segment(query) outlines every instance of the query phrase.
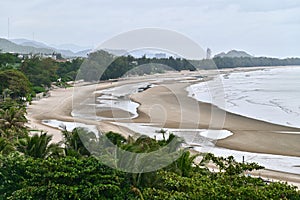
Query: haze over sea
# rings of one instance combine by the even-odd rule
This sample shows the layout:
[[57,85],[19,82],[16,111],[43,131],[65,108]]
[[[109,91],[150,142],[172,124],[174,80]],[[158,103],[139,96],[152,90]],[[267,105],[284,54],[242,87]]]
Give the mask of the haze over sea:
[[[223,105],[217,105],[227,111],[249,117],[277,124],[294,127],[300,127],[300,106],[299,102],[300,96],[300,66],[290,66],[288,67],[277,67],[267,68],[260,70],[245,72],[238,72],[221,75],[222,84],[224,89],[224,100]],[[189,94],[199,101],[211,103],[213,102],[215,88],[210,86],[206,82],[202,82],[188,87]]]

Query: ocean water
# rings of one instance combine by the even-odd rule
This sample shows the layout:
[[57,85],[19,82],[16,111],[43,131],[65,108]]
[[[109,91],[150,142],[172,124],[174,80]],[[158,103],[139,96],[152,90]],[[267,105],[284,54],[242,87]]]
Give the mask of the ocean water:
[[243,157],[244,155],[245,162],[251,163],[252,162],[258,163],[259,165],[263,166],[267,169],[284,172],[292,173],[296,174],[300,174],[300,170],[299,166],[300,162],[300,157],[288,156],[277,155],[271,154],[256,153],[248,152],[233,150],[217,147],[209,147],[203,146],[205,147],[194,147],[195,150],[201,152],[208,152],[212,153],[216,156],[220,156],[225,157],[232,156],[234,157],[236,161],[241,162],[243,161]]
[[218,82],[214,80],[209,82],[203,82],[192,85],[187,88],[189,95],[199,101],[211,103],[227,111],[249,117],[273,123],[287,126],[300,128],[300,66],[295,66],[293,67],[280,67],[268,68],[261,70],[246,72],[237,72],[218,76],[220,81]]
[[[259,119],[265,121],[288,126],[300,127],[300,78],[300,67],[279,67],[247,72],[239,72],[222,75],[215,80],[194,84],[187,88],[190,96],[200,101],[214,103],[218,106],[228,111],[253,118]],[[211,152],[218,156],[228,156],[232,155],[240,162],[244,155],[247,162],[255,162],[269,169],[300,174],[300,158],[298,157],[245,152],[221,148],[215,146],[216,140],[228,137],[233,134],[226,130],[217,131],[200,129],[167,129],[173,133],[184,138],[188,145],[201,152]],[[130,95],[139,92],[138,88],[144,87],[150,83],[144,82],[140,84],[129,84],[105,90],[99,91],[103,95],[97,99],[97,106],[111,109],[120,109],[130,112],[135,118],[137,115],[137,109],[139,105],[129,99]],[[162,135],[157,132],[161,129],[152,124],[122,123],[116,123],[116,125],[122,126],[157,139],[161,139]],[[56,127],[66,126],[68,129],[72,129],[75,125],[57,121],[52,121],[48,120],[48,125]],[[179,83],[186,80],[178,79]],[[159,82],[163,80],[155,80]]]
[[[233,150],[223,148],[215,146],[216,140],[223,139],[232,135],[231,131],[225,130],[217,130],[195,129],[176,129],[164,128],[165,131],[167,131],[166,136],[167,138],[169,133],[172,133],[184,139],[188,146],[192,146],[196,151],[213,153],[215,155],[224,157],[233,156],[238,162],[242,162],[243,155],[247,163],[253,162],[257,163],[263,166],[268,169],[285,172],[291,173],[300,174],[300,157],[288,156],[277,155],[260,153],[256,153]],[[114,124],[120,126],[125,127],[133,131],[138,132],[153,138],[159,139],[163,138],[161,133],[159,133],[160,128],[155,126],[155,124],[128,123],[120,123],[114,122]]]
[[[213,135],[211,132],[213,130],[198,129],[163,129],[167,131],[166,136],[167,138],[169,133],[172,133],[183,138],[186,142],[188,146],[193,146],[196,151],[203,152],[208,152],[213,153],[217,156],[221,156],[225,157],[230,156],[234,156],[235,159],[240,162],[242,161],[242,157],[244,156],[246,162],[255,162],[269,169],[285,172],[300,174],[299,165],[300,167],[300,158],[298,157],[267,154],[245,152],[221,148],[215,146],[216,139],[222,139],[230,136],[232,133],[226,130],[213,131]],[[155,126],[155,124],[126,123],[120,123],[114,122],[115,125],[117,125],[128,128],[134,131],[142,133],[150,137],[158,139],[163,139],[162,134],[158,132],[161,128]],[[48,120],[43,120],[43,124],[56,128],[63,129],[70,131],[77,127],[85,128],[94,133],[98,135],[99,133],[96,126],[92,125],[87,125],[82,123],[68,122],[50,119]]]

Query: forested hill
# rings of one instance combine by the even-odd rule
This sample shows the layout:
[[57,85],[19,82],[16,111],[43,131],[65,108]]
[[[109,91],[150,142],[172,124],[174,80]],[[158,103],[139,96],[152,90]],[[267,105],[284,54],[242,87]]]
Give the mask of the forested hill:
[[38,54],[40,53],[45,54],[50,54],[55,53],[55,51],[51,49],[43,48],[38,48],[30,46],[24,46],[16,44],[8,40],[1,38],[0,39],[0,48],[2,52],[14,52],[22,54],[31,54],[29,53]]
[[254,57],[244,51],[232,50],[230,51],[226,53],[223,52],[214,56],[215,58],[218,57],[232,57],[230,58],[235,57]]
[[285,66],[296,65],[300,65],[300,58],[292,58],[280,59],[276,58],[260,57],[216,57],[210,60],[205,59],[198,61],[190,61],[193,65],[194,66],[199,69],[214,69],[217,67],[218,69],[227,68],[246,67],[267,66]]

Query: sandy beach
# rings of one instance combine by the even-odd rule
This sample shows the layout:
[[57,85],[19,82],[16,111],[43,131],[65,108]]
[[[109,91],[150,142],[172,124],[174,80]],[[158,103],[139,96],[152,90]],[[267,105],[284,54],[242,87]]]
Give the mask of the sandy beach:
[[[210,105],[206,103],[200,103],[192,98],[187,97],[187,91],[183,90],[189,85],[186,83],[176,83],[174,84],[169,84],[152,88],[142,93],[137,93],[131,98],[135,101],[140,103],[139,112],[144,114],[134,120],[135,122],[146,123],[160,123],[163,114],[165,119],[164,127],[171,128],[201,128],[222,129],[223,121],[224,119],[224,124],[223,129],[227,129],[234,133],[233,136],[217,141],[217,146],[238,150],[261,153],[296,156],[300,156],[300,150],[299,146],[300,140],[300,135],[294,134],[278,133],[281,131],[299,131],[299,129],[282,126],[269,123],[257,120],[226,112]],[[212,116],[212,108],[213,112],[214,116]]]
[[117,126],[105,121],[99,122],[92,120],[80,119],[72,117],[71,113],[74,101],[73,98],[75,94],[77,100],[81,101],[82,99],[91,98],[95,98],[94,92],[100,89],[104,89],[115,85],[112,83],[103,83],[100,85],[90,84],[63,89],[64,88],[58,88],[50,91],[50,97],[44,98],[37,101],[33,101],[28,107],[26,116],[28,120],[27,126],[34,130],[42,130],[49,133],[53,136],[53,142],[58,142],[62,140],[61,130],[50,126],[48,126],[42,123],[42,120],[56,119],[61,121],[83,123],[91,125],[97,125],[98,129],[104,132],[113,131],[121,133],[121,134],[127,131],[126,136],[132,133],[131,131],[125,128]]
[[[140,104],[138,111],[139,116],[132,120],[107,120],[97,121],[89,119],[75,119],[71,116],[72,108],[84,100],[89,98],[86,102],[95,103],[95,91],[107,88],[130,83],[136,83],[150,79],[154,82],[153,77],[141,78],[143,79],[134,78],[130,80],[120,80],[117,82],[101,83],[96,85],[84,85],[75,87],[76,91],[72,88],[62,89],[55,89],[50,91],[50,97],[35,101],[28,107],[27,112],[28,126],[36,130],[43,130],[53,135],[53,141],[57,142],[62,140],[61,130],[44,125],[41,120],[57,119],[58,120],[72,122],[74,121],[91,125],[96,125],[102,132],[113,131],[126,135],[135,133],[130,130],[116,125],[110,122],[114,121],[144,123],[159,123],[161,127],[170,128],[177,128],[194,129],[198,128],[225,129],[232,131],[233,135],[225,139],[217,141],[216,146],[243,151],[273,154],[295,156],[300,156],[300,150],[299,146],[300,140],[300,135],[295,134],[279,133],[282,131],[300,131],[299,129],[282,126],[261,121],[226,112],[209,104],[199,102],[192,98],[187,96],[187,91],[184,89],[192,83],[170,80],[156,83],[157,86],[131,96],[132,100]],[[294,182],[296,183],[300,182],[300,175],[282,173],[277,175],[269,171],[265,172],[260,172],[262,176],[270,176],[270,172],[275,179]],[[115,116],[115,113],[108,111],[96,113],[98,116],[107,117]],[[91,108],[90,107],[82,106],[83,111]],[[188,75],[181,73],[182,77]],[[126,116],[126,113],[119,113]]]

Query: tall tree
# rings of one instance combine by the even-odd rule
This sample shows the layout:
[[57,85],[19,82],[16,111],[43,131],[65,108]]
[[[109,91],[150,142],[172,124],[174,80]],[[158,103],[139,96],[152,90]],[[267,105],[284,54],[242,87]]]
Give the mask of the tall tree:
[[0,136],[9,139],[9,140],[21,138],[27,136],[27,129],[25,126],[25,122],[26,124],[27,120],[25,116],[26,111],[24,107],[17,107],[13,106],[6,109],[0,109]]
[[87,156],[91,155],[89,151],[85,146],[85,145],[82,141],[82,139],[86,138],[86,141],[89,141],[91,139],[95,139],[95,134],[86,130],[87,129],[79,128],[75,128],[70,132],[66,130],[62,131],[62,132],[64,139],[63,143],[64,145],[65,154],[68,156],[74,156],[78,157],[83,156]]
[[4,94],[7,89],[10,91],[9,96],[10,97],[14,99],[22,97],[26,97],[30,92],[31,89],[30,88],[31,85],[29,81],[25,75],[21,72],[16,70],[6,70],[0,72],[0,93],[3,97],[6,96],[6,97],[8,96]]
[[58,77],[56,73],[58,66],[57,62],[49,58],[45,59],[41,59],[37,57],[35,57],[31,59],[26,59],[22,64],[21,68],[20,69],[28,78],[33,85],[34,86],[42,86],[49,87],[51,86],[51,82],[56,81]]
[[34,158],[46,158],[50,156],[54,157],[62,155],[62,150],[59,146],[59,145],[54,143],[50,143],[52,139],[52,135],[47,135],[47,133],[43,132],[39,133],[41,134],[36,134],[32,136],[29,136],[22,140],[19,140],[19,143],[17,147],[18,150],[28,156],[30,156]]
[[7,155],[14,151],[15,151],[15,147],[14,146],[10,141],[5,138],[0,137],[0,154],[5,155]]

